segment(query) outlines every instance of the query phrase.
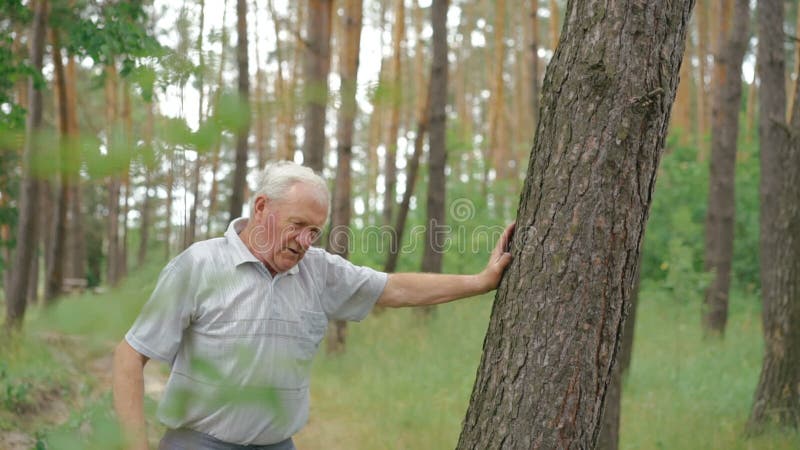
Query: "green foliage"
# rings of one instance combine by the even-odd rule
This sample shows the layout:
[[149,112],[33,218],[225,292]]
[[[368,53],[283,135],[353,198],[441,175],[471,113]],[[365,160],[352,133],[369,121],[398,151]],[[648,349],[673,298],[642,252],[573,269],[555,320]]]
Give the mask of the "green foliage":
[[[676,293],[677,298],[696,300],[700,298],[711,276],[704,273],[705,231],[709,181],[708,162],[697,162],[697,150],[691,147],[678,145],[677,136],[673,135],[670,139],[659,169],[644,241],[641,271],[642,279],[664,282],[666,287]],[[759,164],[755,146],[741,144],[736,165],[736,211],[732,287],[752,291],[760,286],[758,271],[758,188]]]

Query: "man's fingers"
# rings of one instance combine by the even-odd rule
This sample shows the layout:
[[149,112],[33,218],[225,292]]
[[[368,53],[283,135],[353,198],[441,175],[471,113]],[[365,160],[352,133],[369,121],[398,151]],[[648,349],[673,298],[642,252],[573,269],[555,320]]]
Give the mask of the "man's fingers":
[[516,223],[514,222],[506,227],[502,236],[498,243],[498,249],[501,253],[510,252],[510,241],[514,231]]

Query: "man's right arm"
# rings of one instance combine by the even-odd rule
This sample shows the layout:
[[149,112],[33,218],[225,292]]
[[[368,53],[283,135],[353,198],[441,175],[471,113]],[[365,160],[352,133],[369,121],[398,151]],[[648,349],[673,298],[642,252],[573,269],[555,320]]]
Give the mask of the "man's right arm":
[[149,358],[134,350],[124,338],[116,348],[114,354],[112,383],[114,408],[130,449],[135,450],[148,450],[144,410],[144,382],[143,369]]

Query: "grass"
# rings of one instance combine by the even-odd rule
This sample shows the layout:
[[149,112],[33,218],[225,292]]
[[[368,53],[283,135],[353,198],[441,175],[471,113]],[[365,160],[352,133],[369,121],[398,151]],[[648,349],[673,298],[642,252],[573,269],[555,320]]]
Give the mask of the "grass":
[[[336,358],[321,351],[313,367],[311,420],[296,440],[300,449],[445,449],[455,447],[476,373],[491,306],[491,295],[439,307],[433,316],[424,320],[413,310],[388,310],[349,327],[347,353]],[[698,302],[677,301],[667,288],[645,284],[638,313],[632,365],[623,389],[621,449],[800,449],[800,433],[773,430],[755,439],[745,439],[743,433],[760,369],[762,348],[758,299],[754,295],[734,293],[725,339],[703,339]],[[7,343],[2,347],[0,389],[19,389],[21,401],[29,403],[25,414],[16,413],[5,401],[0,404],[0,431],[18,428],[35,437],[48,449],[117,448],[119,433],[113,423],[107,386],[62,354],[77,354],[88,361],[103,357],[128,328],[154,284],[160,267],[157,262],[135,273],[115,291],[68,298],[47,311],[32,309],[24,334],[16,343]],[[37,414],[37,405],[57,394],[70,410],[57,424]],[[153,403],[148,403],[149,416],[153,418]],[[80,338],[53,339],[54,335]]]

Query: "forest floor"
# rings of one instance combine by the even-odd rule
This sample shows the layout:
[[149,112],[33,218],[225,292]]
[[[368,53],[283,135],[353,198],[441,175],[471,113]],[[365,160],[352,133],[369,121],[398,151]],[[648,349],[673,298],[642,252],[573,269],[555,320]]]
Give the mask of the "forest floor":
[[[410,310],[390,310],[348,326],[347,351],[335,357],[321,351],[313,365],[310,422],[295,438],[298,449],[399,450],[436,450],[455,447],[474,380],[491,307],[491,295],[439,307],[426,319]],[[621,414],[620,449],[800,449],[800,432],[773,431],[752,440],[743,435],[760,369],[763,346],[757,295],[733,293],[728,328],[724,341],[704,339],[699,324],[701,302],[697,299],[677,299],[672,291],[653,285],[644,285],[640,299],[631,367],[624,385]],[[35,308],[16,347],[0,341],[0,450],[53,450],[122,449],[120,432],[111,412],[111,352],[137,313],[156,275],[145,272],[144,278],[134,278],[119,289],[103,294],[65,299],[47,310]],[[145,405],[151,448],[156,448],[163,429],[155,419],[155,405],[167,378],[166,366],[151,361],[145,373],[147,396]]]

